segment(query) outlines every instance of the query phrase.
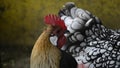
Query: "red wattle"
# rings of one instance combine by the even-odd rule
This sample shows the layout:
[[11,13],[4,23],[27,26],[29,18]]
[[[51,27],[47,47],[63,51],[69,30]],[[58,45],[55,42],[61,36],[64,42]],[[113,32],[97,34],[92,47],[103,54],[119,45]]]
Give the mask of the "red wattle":
[[58,44],[58,48],[61,48],[66,42],[66,38],[67,37],[63,36],[59,38],[57,44]]

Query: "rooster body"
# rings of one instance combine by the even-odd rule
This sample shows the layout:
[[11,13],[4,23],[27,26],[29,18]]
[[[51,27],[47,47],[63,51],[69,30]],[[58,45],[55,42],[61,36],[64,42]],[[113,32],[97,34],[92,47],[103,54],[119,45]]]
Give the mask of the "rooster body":
[[69,31],[66,36],[68,40],[67,44],[64,46],[66,47],[62,49],[66,51],[66,52],[70,54],[75,58],[79,65],[80,64],[86,64],[84,65],[88,68],[119,68],[120,66],[120,32],[112,29],[110,29],[104,26],[100,20],[89,12],[89,11],[78,8],[72,3],[69,3],[65,5],[65,6],[61,11],[60,9],[59,15],[64,21],[67,27],[68,32]]
[[[56,29],[58,30],[60,30],[56,28],[59,27],[60,29],[59,25],[60,26],[60,23],[58,22],[62,21],[57,17],[55,15],[51,16],[53,15],[48,15],[45,19],[45,23],[46,21],[48,25],[46,30],[43,31],[43,32],[38,39],[35,44],[32,50],[30,62],[30,68],[75,68],[77,67],[77,63],[74,58],[70,55],[66,53],[63,51],[62,51],[51,43],[50,40],[51,33],[52,35],[55,31],[56,33]],[[62,28],[63,26],[63,25],[61,26]],[[60,38],[62,36],[61,34]]]

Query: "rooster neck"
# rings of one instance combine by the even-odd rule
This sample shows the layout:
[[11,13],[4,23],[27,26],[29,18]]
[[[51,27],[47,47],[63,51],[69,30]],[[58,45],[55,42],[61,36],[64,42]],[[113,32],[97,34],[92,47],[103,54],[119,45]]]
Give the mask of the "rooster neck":
[[[44,31],[43,32],[38,39],[35,44],[32,51],[31,58],[31,68],[33,67],[34,68],[34,67],[41,68],[59,68],[59,61],[55,61],[58,60],[60,60],[61,56],[60,58],[61,53],[58,48],[52,45],[49,39],[50,33],[51,35],[51,30],[52,30],[51,26],[47,26],[49,27]],[[38,67],[36,66],[39,65]]]
[[48,50],[53,47],[55,46],[51,43],[49,37],[50,39],[50,35],[53,29],[52,26],[48,26],[46,30],[44,30],[42,34],[40,36],[36,42],[35,46],[36,45],[38,45],[38,48],[42,48],[38,50],[46,49],[44,50],[48,49]]

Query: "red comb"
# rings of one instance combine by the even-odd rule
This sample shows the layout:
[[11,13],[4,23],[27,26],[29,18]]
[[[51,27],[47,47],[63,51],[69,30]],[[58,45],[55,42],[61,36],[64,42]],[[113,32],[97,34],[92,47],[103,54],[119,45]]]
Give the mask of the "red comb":
[[56,15],[52,14],[50,14],[44,17],[44,19],[45,23],[53,26],[57,26],[63,29],[64,30],[66,30],[66,27],[63,20],[61,20],[61,18]]

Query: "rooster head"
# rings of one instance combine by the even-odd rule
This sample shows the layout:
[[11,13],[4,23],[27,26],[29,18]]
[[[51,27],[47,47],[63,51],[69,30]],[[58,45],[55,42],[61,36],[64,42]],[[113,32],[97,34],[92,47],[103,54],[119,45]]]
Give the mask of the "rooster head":
[[[62,19],[58,16],[53,14],[50,14],[44,17],[45,24],[52,26],[53,29],[52,29],[51,33],[50,38],[53,38],[55,40],[50,40],[52,44],[57,46],[59,48],[60,48],[64,45],[66,41],[66,36],[65,38],[64,33],[67,29],[65,25],[63,20],[60,20]],[[52,43],[52,42],[53,42],[54,43]]]

